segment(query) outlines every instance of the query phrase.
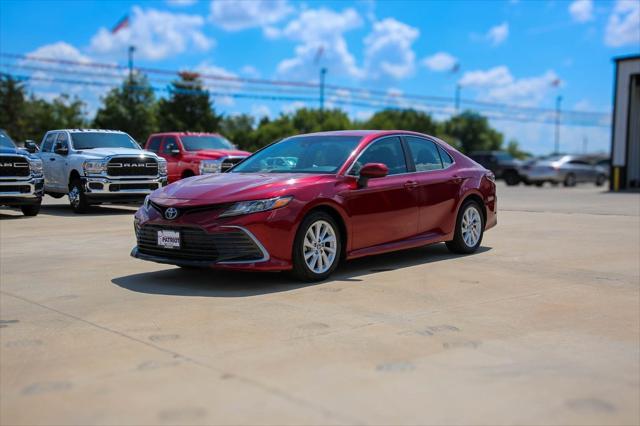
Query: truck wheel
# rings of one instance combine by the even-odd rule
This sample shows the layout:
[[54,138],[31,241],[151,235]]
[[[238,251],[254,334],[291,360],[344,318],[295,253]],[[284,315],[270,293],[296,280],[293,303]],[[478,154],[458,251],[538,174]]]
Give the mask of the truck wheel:
[[518,174],[514,171],[510,170],[510,171],[505,172],[504,177],[505,183],[509,186],[514,186],[519,184],[520,182],[520,178]]
[[90,206],[85,193],[82,183],[80,179],[75,179],[71,182],[68,195],[70,204],[72,208],[75,213],[83,213],[87,212]]
[[41,205],[41,203],[36,203],[38,204],[34,204],[21,206],[21,210],[24,215],[27,216],[35,216],[39,213]]

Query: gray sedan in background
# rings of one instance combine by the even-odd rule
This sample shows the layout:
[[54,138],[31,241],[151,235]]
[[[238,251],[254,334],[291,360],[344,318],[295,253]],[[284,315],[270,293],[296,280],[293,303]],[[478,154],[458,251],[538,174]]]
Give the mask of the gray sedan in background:
[[561,183],[565,186],[570,187],[582,182],[594,183],[598,186],[603,185],[607,178],[607,170],[590,162],[588,158],[584,156],[570,155],[552,155],[527,163],[521,167],[521,175],[525,183],[541,186],[546,182],[557,184]]

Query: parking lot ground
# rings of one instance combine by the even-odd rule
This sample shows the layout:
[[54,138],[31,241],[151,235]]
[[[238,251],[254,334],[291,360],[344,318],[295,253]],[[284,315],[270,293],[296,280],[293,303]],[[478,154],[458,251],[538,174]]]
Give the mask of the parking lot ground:
[[471,256],[450,255],[443,244],[352,261],[342,266],[331,280],[313,285],[296,283],[283,274],[230,273],[186,270],[132,259],[128,255],[134,243],[131,208],[100,207],[88,215],[73,215],[64,200],[47,199],[40,216],[25,219],[16,212],[0,211],[0,424],[640,424],[640,194],[610,194],[590,185],[571,189],[499,186],[499,225],[486,234],[481,251]]

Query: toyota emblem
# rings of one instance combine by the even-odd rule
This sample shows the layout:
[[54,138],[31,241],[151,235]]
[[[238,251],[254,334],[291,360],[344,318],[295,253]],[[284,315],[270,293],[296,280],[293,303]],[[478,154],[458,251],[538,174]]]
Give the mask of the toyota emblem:
[[167,220],[174,220],[178,215],[178,210],[175,208],[171,207],[166,209],[164,215]]

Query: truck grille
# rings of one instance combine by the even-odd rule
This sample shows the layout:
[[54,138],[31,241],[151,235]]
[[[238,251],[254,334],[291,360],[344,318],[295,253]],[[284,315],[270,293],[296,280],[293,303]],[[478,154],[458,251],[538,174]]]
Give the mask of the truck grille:
[[[177,260],[185,260],[219,262],[226,261],[257,261],[263,257],[263,253],[251,238],[242,230],[231,229],[224,232],[209,234],[200,228],[188,227],[177,227],[154,225],[143,225],[136,233],[138,249],[143,254],[159,256]],[[157,246],[157,234],[158,230],[171,230],[180,232],[181,245],[179,249],[170,249]]]
[[231,168],[236,164],[244,160],[244,157],[241,157],[237,158],[225,158],[221,164],[221,172],[225,172]]
[[107,172],[109,176],[158,176],[158,164],[156,160],[151,158],[128,157],[130,158],[114,158],[110,160],[107,166]]
[[2,156],[0,159],[0,177],[26,176],[30,176],[30,169],[28,161],[23,157],[14,156],[8,157]]

